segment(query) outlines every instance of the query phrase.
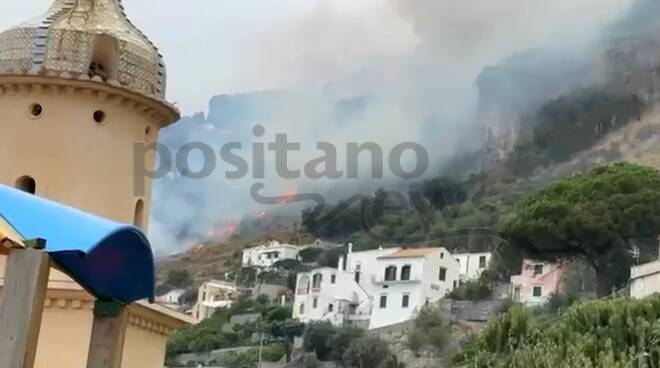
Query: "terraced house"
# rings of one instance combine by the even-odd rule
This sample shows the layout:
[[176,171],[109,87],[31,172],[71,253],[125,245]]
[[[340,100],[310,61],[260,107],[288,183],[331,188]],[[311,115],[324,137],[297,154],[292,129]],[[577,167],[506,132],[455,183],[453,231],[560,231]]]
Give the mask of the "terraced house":
[[412,319],[421,308],[442,298],[457,286],[460,275],[458,261],[444,248],[394,248],[355,252],[349,247],[349,253],[340,259],[338,268],[321,268],[298,275],[293,317],[305,322],[312,321],[329,321],[335,325],[354,325],[370,329],[374,329],[399,323]]

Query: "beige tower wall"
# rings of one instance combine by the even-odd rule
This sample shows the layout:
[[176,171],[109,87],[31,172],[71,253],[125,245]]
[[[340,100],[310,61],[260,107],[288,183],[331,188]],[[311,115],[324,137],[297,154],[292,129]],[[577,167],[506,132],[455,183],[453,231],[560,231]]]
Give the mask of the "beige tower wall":
[[122,368],[145,368],[150,367],[159,368],[163,367],[166,354],[166,345],[168,337],[161,334],[134,326],[130,326],[127,331],[124,353],[122,360]]
[[[14,187],[18,178],[28,175],[36,180],[36,194],[123,223],[135,223],[137,201],[143,202],[142,227],[146,228],[149,216],[151,189],[151,180],[144,178],[144,194],[135,192],[134,145],[156,142],[159,128],[165,124],[174,121],[176,115],[160,104],[118,88],[91,81],[64,80],[39,77],[0,77],[0,183]],[[93,323],[93,297],[68,277],[52,268],[48,293],[37,350],[36,368],[85,368]],[[180,328],[193,322],[181,315],[142,303],[130,305],[130,323],[127,333],[122,368],[162,368],[167,338]],[[30,111],[34,104],[41,105],[42,113],[37,117],[31,116]],[[3,282],[5,256],[0,255],[0,288]],[[94,120],[95,111],[102,111],[106,117],[101,125]],[[145,167],[153,167],[155,154],[149,154],[144,161]]]
[[[134,169],[134,145],[157,141],[158,122],[137,103],[121,96],[75,86],[0,85],[0,134],[4,143],[0,147],[0,183],[13,186],[18,178],[28,175],[35,179],[37,194],[123,223],[134,223],[137,202],[143,200],[143,226],[147,225],[150,203],[151,181],[146,177],[144,194],[134,192],[134,180],[141,174]],[[40,117],[30,116],[30,107],[37,103],[44,109]],[[101,124],[94,121],[95,111],[102,111],[106,120]],[[149,154],[146,160],[146,167],[153,167],[154,155]]]
[[[78,300],[50,299],[46,302],[50,304],[44,311],[37,352],[35,368],[67,367],[74,368],[86,368],[93,318],[92,303]],[[151,366],[155,368],[161,367]]]

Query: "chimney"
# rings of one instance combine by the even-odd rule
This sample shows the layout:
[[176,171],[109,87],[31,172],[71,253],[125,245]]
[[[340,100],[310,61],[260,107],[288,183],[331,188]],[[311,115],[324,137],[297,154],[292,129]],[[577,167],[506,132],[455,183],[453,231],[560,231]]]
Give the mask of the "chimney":
[[353,243],[348,243],[348,252],[350,255],[353,251]]
[[345,256],[341,256],[339,259],[337,269],[339,271],[343,271],[343,270],[345,263]]

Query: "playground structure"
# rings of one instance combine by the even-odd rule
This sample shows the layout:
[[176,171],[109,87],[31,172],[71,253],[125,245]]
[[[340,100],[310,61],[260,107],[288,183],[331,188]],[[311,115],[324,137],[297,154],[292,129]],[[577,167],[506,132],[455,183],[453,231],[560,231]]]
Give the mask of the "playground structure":
[[87,368],[117,368],[121,366],[128,321],[128,306],[135,301],[154,298],[154,262],[149,242],[138,228],[119,224],[4,186],[0,186],[0,241],[3,253],[7,253],[3,294],[0,303],[0,366],[11,368],[30,368],[34,366],[51,266],[69,276],[96,298],[93,311],[94,318],[87,360]]

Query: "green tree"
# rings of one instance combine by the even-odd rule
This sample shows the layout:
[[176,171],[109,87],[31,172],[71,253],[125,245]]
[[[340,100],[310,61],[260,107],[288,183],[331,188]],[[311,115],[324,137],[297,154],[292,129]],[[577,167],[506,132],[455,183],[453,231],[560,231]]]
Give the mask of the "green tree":
[[329,343],[332,348],[331,355],[331,360],[338,362],[342,361],[344,355],[347,350],[352,342],[357,339],[364,337],[365,331],[361,329],[354,327],[348,326],[336,329],[335,333],[330,339]]
[[165,284],[175,289],[184,289],[192,286],[192,278],[190,274],[187,270],[172,270],[168,272]]
[[468,197],[468,194],[462,184],[450,178],[444,177],[440,177],[431,180],[424,183],[423,188],[423,192],[433,206],[438,210],[442,210],[446,207],[460,204],[466,201]]
[[365,337],[359,339],[353,340],[343,357],[344,366],[347,368],[382,368],[392,355],[386,342],[376,337]]
[[428,306],[422,309],[416,319],[414,327],[408,336],[408,346],[416,355],[420,355],[421,351],[425,349],[437,354],[441,353],[447,346],[450,339],[451,329],[451,325],[442,312],[440,308]]
[[634,95],[613,95],[599,89],[592,88],[578,91],[549,102],[539,109],[534,130],[534,143],[539,148],[553,161],[564,161],[570,158],[572,154],[588,148],[598,141],[603,135],[626,125],[631,121],[638,118],[644,108],[642,101]]
[[320,361],[328,361],[331,357],[332,347],[330,343],[332,337],[335,333],[335,328],[330,322],[314,322],[307,325],[304,335],[303,345],[305,352],[314,352]]
[[587,174],[579,175],[556,182],[525,200],[517,206],[505,224],[505,232],[513,244],[537,256],[553,260],[580,257],[591,265],[596,274],[597,293],[600,297],[609,294],[613,287],[617,287],[627,280],[630,267],[629,240],[656,236],[660,231],[660,172],[652,168],[625,163],[598,167]]
[[270,331],[272,335],[283,340],[285,347],[287,363],[291,362],[294,341],[296,337],[302,336],[305,331],[305,325],[297,320],[290,319],[282,321],[273,321],[270,326]]
[[320,267],[325,267],[336,268],[338,265],[339,259],[347,253],[347,250],[343,247],[338,247],[336,248],[332,248],[324,251],[319,257],[317,261]]

